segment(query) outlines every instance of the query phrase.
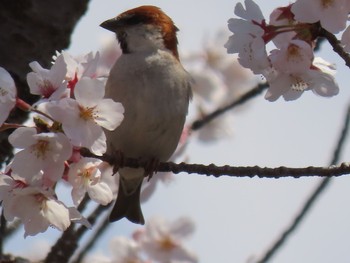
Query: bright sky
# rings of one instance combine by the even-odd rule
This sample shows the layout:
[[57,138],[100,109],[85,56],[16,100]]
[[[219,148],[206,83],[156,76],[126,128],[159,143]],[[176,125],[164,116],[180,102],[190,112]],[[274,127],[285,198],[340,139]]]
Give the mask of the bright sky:
[[[214,178],[194,175],[180,174],[171,185],[160,187],[157,192],[143,208],[146,219],[155,215],[161,215],[170,220],[183,216],[190,216],[196,223],[197,230],[187,245],[198,254],[201,263],[213,263],[246,262],[253,257],[258,257],[277,237],[282,230],[288,225],[311,190],[316,186],[318,179],[282,179],[278,180],[256,179]],[[264,100],[262,96],[257,98],[241,111],[233,116],[234,137],[207,145],[193,141],[189,148],[190,162],[207,164],[256,165],[273,167],[282,165],[300,167],[312,165],[323,166],[328,164],[341,126],[350,93],[345,77],[349,74],[349,69],[343,68],[344,63],[333,54],[329,45],[324,43],[322,57],[337,64],[339,69],[337,76],[341,91],[337,98],[325,99],[310,93],[293,102],[278,101],[273,103]],[[222,0],[188,1],[134,0],[123,1],[109,0],[92,0],[88,11],[75,30],[69,51],[75,55],[98,50],[101,45],[101,39],[112,34],[98,26],[102,22],[130,8],[145,4],[157,5],[173,18],[179,29],[180,54],[201,49],[207,39],[214,36],[219,30],[226,29],[227,21],[232,16],[236,1]],[[315,262],[322,263],[347,261],[350,257],[349,247],[350,225],[349,190],[350,178],[344,177],[335,179],[299,229],[271,262],[293,263],[298,262]],[[106,251],[109,236],[128,234],[137,227],[124,220],[115,224],[113,230],[109,231],[95,251]],[[286,5],[289,1],[270,1],[258,0],[266,18],[277,4]],[[27,238],[24,244],[45,238],[45,234]],[[349,143],[345,148],[344,156],[349,156],[350,152]]]

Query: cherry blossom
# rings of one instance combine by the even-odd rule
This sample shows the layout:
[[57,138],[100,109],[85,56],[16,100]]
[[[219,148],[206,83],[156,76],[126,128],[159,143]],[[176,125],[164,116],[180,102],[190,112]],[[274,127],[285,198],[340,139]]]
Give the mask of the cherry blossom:
[[53,183],[62,177],[64,169],[64,163],[72,154],[72,147],[67,137],[62,133],[54,133],[50,132],[46,133],[37,133],[36,128],[24,127],[20,127],[13,132],[9,137],[9,141],[13,146],[22,150],[15,154],[15,156],[11,164],[11,169],[25,178],[31,177],[41,171],[43,171],[48,184]]
[[254,73],[259,74],[264,69],[269,66],[269,59],[268,61],[265,45],[265,41],[263,38],[265,32],[262,25],[265,21],[259,6],[251,0],[245,0],[246,9],[244,9],[241,3],[238,3],[235,8],[235,14],[243,19],[239,19],[233,18],[229,19],[228,24],[230,31],[234,33],[229,39],[225,45],[228,53],[238,53],[239,55],[238,59],[241,65],[251,69]]
[[216,102],[221,99],[224,95],[226,88],[226,86],[221,76],[217,72],[207,67],[202,68],[190,70],[191,77],[195,80],[192,85],[192,89],[194,93],[194,95],[199,97],[195,99],[198,103],[213,104],[216,106]]
[[286,73],[300,73],[305,71],[309,69],[312,63],[313,57],[313,52],[311,46],[307,43],[303,41],[295,39],[297,40],[292,40],[281,46],[281,48],[279,49],[272,50],[269,57],[274,68],[279,71]]
[[41,67],[39,63],[35,61],[30,63],[29,65],[33,71],[27,74],[27,80],[31,93],[37,95],[41,95],[43,98],[58,99],[62,97],[67,97],[69,94],[67,88],[67,84],[68,83],[64,82],[66,76],[67,70],[67,66],[62,55],[57,57],[57,58],[54,64],[50,70],[45,69]]
[[87,147],[94,153],[101,156],[106,150],[106,137],[102,127],[108,130],[114,130],[120,124],[123,119],[124,108],[121,104],[109,99],[103,99],[105,90],[104,89],[104,83],[97,79],[92,79],[84,76],[76,85],[74,91],[75,100],[71,98],[66,98],[62,99],[55,104],[47,104],[46,109],[54,119],[62,123],[63,130],[74,146],[81,147]]
[[49,226],[52,226],[61,231],[67,229],[70,224],[70,220],[69,209],[61,202],[57,200],[52,189],[42,187],[42,174],[40,171],[37,176],[33,176],[38,179],[30,181],[29,185],[26,180],[14,174],[10,176],[4,174],[0,174],[0,199],[2,202],[5,218],[9,221],[11,221],[15,218],[19,218],[24,225],[25,232],[24,236],[33,235],[46,231]]
[[79,162],[71,164],[68,175],[68,180],[73,187],[72,191],[72,195],[75,206],[79,204],[83,198],[86,192],[87,192],[90,198],[95,201],[103,205],[107,205],[109,203],[113,200],[113,193],[110,187],[106,182],[102,180],[102,172],[110,173],[103,176],[112,176],[112,169],[103,169],[103,164],[101,160],[93,158],[82,158]]
[[288,29],[290,28],[298,22],[294,20],[294,14],[290,11],[291,7],[290,5],[286,7],[281,7],[274,9],[272,13],[270,15],[270,19],[269,24],[278,27],[276,28],[281,28],[280,33],[275,36],[272,40],[275,45],[279,48],[289,42],[296,36],[296,32],[292,30]]
[[8,117],[10,112],[14,107],[16,104],[16,96],[17,92],[16,87],[14,81],[11,76],[4,68],[0,67],[0,113],[1,111],[0,118],[0,126],[5,122]]
[[291,10],[294,14],[297,21],[308,23],[315,23],[319,21],[322,27],[329,31],[333,33],[337,33],[345,29],[348,16],[350,10],[348,0],[297,0],[292,6]]
[[[106,54],[102,53],[103,57],[101,59],[100,51],[95,53],[91,52],[81,57],[74,57],[66,51],[62,51],[61,53],[57,53],[57,57],[55,57],[56,61],[61,55],[67,65],[67,71],[66,78],[69,82],[69,85],[72,89],[78,80],[79,81],[82,77],[99,78],[104,78],[108,77],[108,73],[110,68],[114,63],[112,64],[107,63]],[[113,61],[118,57],[114,55],[110,52],[114,58]],[[106,68],[107,64],[110,67]]]
[[159,218],[153,218],[147,222],[144,232],[139,233],[136,240],[140,243],[140,247],[148,254],[150,258],[154,259],[160,262],[198,262],[197,257],[183,246],[182,240],[194,232],[194,223],[187,218],[181,218],[171,223]]
[[270,73],[267,77],[270,86],[265,96],[266,99],[270,101],[275,101],[281,96],[283,96],[285,100],[294,100],[300,97],[304,91],[311,90],[316,94],[325,97],[329,97],[337,95],[339,92],[339,88],[334,78],[334,74],[332,71],[331,65],[323,60],[315,58],[314,64],[312,68],[305,71],[301,73],[283,73],[275,71]]
[[68,81],[72,81],[73,80],[79,75],[79,77],[81,77],[83,72],[83,67],[81,64],[81,60],[84,60],[75,58],[70,54],[66,51],[62,51],[61,53],[57,52],[56,56],[53,57],[55,61],[56,60],[61,56],[63,57],[64,62],[65,62],[67,67],[66,76],[65,76]]
[[263,14],[260,8],[254,1],[250,0],[246,0],[244,1],[246,9],[245,10],[243,6],[240,2],[236,4],[234,13],[238,16],[247,20],[249,20],[261,23],[264,19],[264,18]]
[[141,258],[139,245],[133,240],[125,237],[120,236],[112,238],[109,244],[109,249],[112,255],[108,257],[104,254],[98,253],[87,257],[83,262],[90,263],[88,262],[101,263],[150,263],[153,261],[145,261]]
[[[239,64],[237,59],[227,55],[225,48],[217,48],[228,35],[223,32],[219,32],[212,41],[206,42],[204,50],[187,57],[185,61],[187,69],[194,80],[192,84],[192,88],[194,97],[192,105],[195,105],[196,113],[194,119],[199,119],[220,107],[223,107],[230,103],[239,96],[246,90],[256,85],[257,82],[251,70],[244,68]],[[196,130],[193,134],[200,140],[206,142],[210,142],[227,138],[233,134],[233,127],[232,123],[233,119],[233,114],[224,114],[201,128]]]
[[100,50],[100,57],[97,69],[97,75],[100,76],[108,76],[110,70],[116,61],[120,56],[122,53],[119,45],[116,38],[111,36],[107,37],[101,38],[102,46]]
[[116,237],[111,240],[109,245],[111,253],[112,253],[112,262],[115,263],[126,263],[124,262],[140,263],[144,262],[140,257],[139,252],[140,254],[140,249],[137,243],[134,241],[125,237]]
[[111,258],[105,255],[105,253],[101,252],[97,252],[97,253],[92,255],[88,255],[83,259],[83,263],[92,263],[90,262],[99,263],[115,263]]

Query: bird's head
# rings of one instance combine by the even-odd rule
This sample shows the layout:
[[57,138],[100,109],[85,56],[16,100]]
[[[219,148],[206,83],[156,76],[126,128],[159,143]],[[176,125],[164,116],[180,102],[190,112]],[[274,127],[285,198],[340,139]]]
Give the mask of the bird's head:
[[114,18],[104,21],[100,26],[115,33],[122,49],[123,53],[130,53],[150,51],[158,49],[166,49],[172,52],[174,56],[178,59],[177,43],[177,38],[176,34],[178,29],[174,24],[171,18],[164,13],[160,8],[154,6],[150,6],[141,6],[124,12]]

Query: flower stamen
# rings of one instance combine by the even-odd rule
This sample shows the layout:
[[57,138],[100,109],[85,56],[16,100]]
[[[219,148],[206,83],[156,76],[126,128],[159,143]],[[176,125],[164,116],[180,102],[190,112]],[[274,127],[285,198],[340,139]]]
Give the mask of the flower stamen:
[[85,107],[79,106],[80,115],[79,113],[79,115],[81,119],[86,120],[84,121],[94,120],[97,116],[96,117],[95,107]]
[[32,146],[32,150],[37,158],[45,159],[45,158],[47,154],[50,150],[50,142],[46,140],[38,140],[36,144]]

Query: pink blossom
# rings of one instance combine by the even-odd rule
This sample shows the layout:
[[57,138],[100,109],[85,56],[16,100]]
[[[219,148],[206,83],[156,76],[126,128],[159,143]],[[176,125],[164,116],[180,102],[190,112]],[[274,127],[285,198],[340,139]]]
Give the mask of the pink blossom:
[[322,0],[297,0],[292,6],[291,10],[294,14],[297,21],[308,23],[315,23],[319,21],[322,27],[332,33],[337,33],[345,29],[348,16],[350,10],[348,0],[330,0],[326,1]]
[[194,232],[194,223],[187,218],[181,218],[173,222],[167,222],[159,218],[153,218],[146,223],[145,231],[138,235],[138,242],[140,243],[140,247],[148,254],[151,259],[154,259],[160,262],[198,262],[197,257],[183,245],[182,240]]
[[273,25],[281,28],[281,31],[285,31],[285,32],[277,34],[272,40],[275,45],[279,48],[289,42],[296,36],[296,32],[292,30],[285,30],[289,27],[291,27],[297,23],[298,22],[294,20],[294,16],[291,12],[291,6],[286,6],[288,7],[281,7],[274,9],[272,13],[270,15],[270,25]]
[[267,77],[270,86],[265,96],[266,99],[270,101],[275,101],[281,96],[283,96],[285,100],[294,100],[300,97],[302,93],[308,90],[312,90],[316,94],[325,97],[329,97],[337,95],[339,92],[339,88],[334,78],[333,74],[335,73],[331,72],[331,67],[329,63],[326,63],[322,60],[315,58],[313,68],[301,73],[293,73],[271,72]]
[[45,98],[55,99],[56,100],[68,96],[67,84],[65,81],[67,70],[67,66],[62,55],[57,57],[57,58],[54,64],[50,70],[42,68],[40,64],[35,61],[30,63],[29,65],[33,71],[27,74],[27,80],[30,90],[32,94],[40,95]]
[[22,176],[24,178],[29,178],[43,170],[45,177],[48,181],[47,183],[53,183],[62,177],[64,169],[64,162],[69,159],[72,154],[72,147],[67,137],[62,133],[37,133],[36,128],[20,127],[13,132],[9,137],[9,142],[15,147],[22,150],[15,154],[15,156],[11,164],[11,169]]
[[74,146],[81,147],[87,147],[94,153],[101,156],[106,150],[106,137],[102,127],[108,130],[113,130],[118,127],[123,119],[124,108],[121,104],[109,99],[104,99],[104,83],[97,79],[93,79],[86,77],[79,80],[74,90],[75,99],[67,98],[62,99],[55,104],[46,104],[46,111],[56,120],[62,123],[63,130]]
[[138,244],[133,240],[129,239],[125,237],[117,237],[112,239],[109,245],[111,253],[112,253],[112,262],[117,263],[126,263],[124,262],[140,263],[144,262],[140,257],[140,249]]
[[[40,179],[31,182],[31,184],[27,184],[25,180],[15,175],[11,176],[0,174],[0,199],[2,203],[4,211],[4,215],[7,220],[11,221],[15,218],[19,218],[24,225],[25,233],[25,237],[29,235],[35,235],[42,232],[45,232],[50,225],[61,231],[67,229],[70,224],[69,209],[61,202],[57,200],[52,189],[43,187]],[[40,178],[40,173],[35,177]]]
[[239,2],[235,8],[235,14],[243,19],[230,18],[228,22],[228,26],[233,35],[229,37],[229,39],[225,45],[228,53],[238,53],[238,59],[241,65],[252,70],[255,74],[259,74],[266,68],[270,66],[266,51],[265,42],[263,38],[265,32],[263,26],[264,18],[258,5],[253,0],[245,0],[246,10]]
[[17,92],[16,87],[14,81],[11,76],[4,68],[0,67],[0,127],[6,120],[11,110],[13,109],[16,104],[16,98]]
[[[83,198],[86,192],[87,192],[90,198],[98,203],[105,205],[109,204],[113,199],[113,193],[110,187],[103,179],[103,177],[112,176],[112,169],[104,169],[102,161],[98,159],[92,158],[82,158],[79,162],[71,164],[69,170],[68,176],[68,180],[73,187],[72,191],[72,195],[75,206],[79,204]],[[102,176],[102,172],[106,173]]]
[[303,41],[295,39],[297,40],[292,40],[288,43],[287,41],[284,45],[281,45],[280,49],[276,49],[271,51],[271,55],[269,57],[273,66],[277,71],[287,73],[299,73],[303,72],[311,67],[312,62],[313,58],[313,51],[310,45]]

